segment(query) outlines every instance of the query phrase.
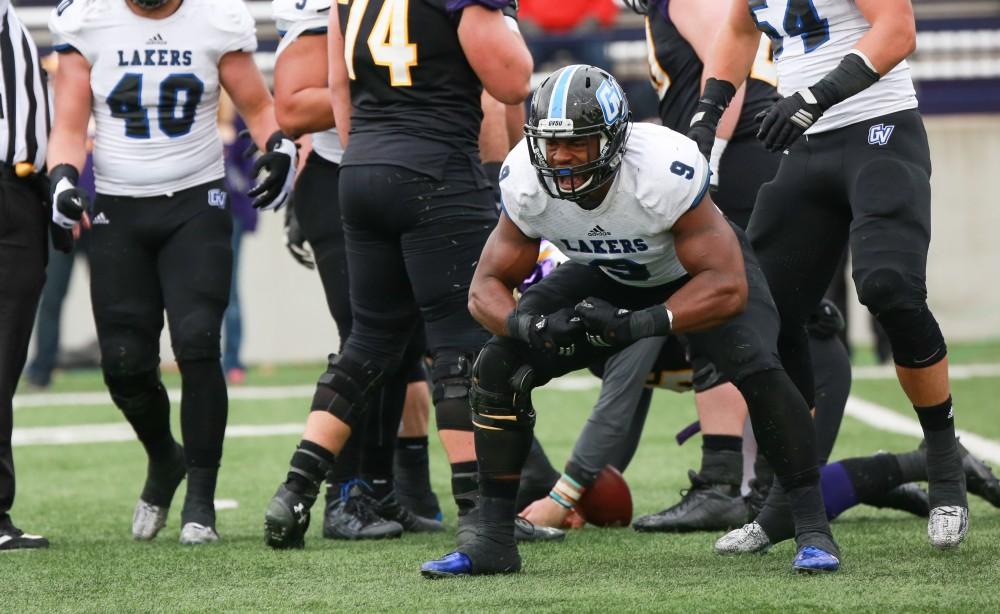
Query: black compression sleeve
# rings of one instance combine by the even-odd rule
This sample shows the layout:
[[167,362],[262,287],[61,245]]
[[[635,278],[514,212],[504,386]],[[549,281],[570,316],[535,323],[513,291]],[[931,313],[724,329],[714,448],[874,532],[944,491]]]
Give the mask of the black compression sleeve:
[[712,128],[716,127],[723,113],[732,100],[736,93],[736,87],[730,82],[709,77],[706,82],[702,96],[699,101],[691,122],[692,126],[699,122],[708,122]]
[[868,88],[880,79],[880,75],[872,69],[861,55],[852,52],[847,54],[841,61],[838,66],[810,88],[821,108],[825,110]]

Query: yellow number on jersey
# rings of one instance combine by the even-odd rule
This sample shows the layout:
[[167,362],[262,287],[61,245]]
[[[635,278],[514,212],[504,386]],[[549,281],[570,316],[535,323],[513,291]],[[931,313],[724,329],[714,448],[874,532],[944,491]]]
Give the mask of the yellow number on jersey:
[[[384,0],[367,41],[374,62],[378,65],[389,67],[391,86],[412,86],[410,67],[418,64],[417,45],[408,41],[408,0]],[[353,51],[369,0],[354,0],[351,5],[345,32],[345,47],[344,52],[349,78],[354,80]]]

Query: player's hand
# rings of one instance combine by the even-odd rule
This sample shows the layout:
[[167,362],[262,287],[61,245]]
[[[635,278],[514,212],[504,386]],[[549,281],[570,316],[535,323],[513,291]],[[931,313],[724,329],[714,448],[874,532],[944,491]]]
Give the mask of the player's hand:
[[782,151],[790,146],[823,115],[824,110],[809,89],[804,89],[790,96],[781,99],[769,109],[758,114],[755,118],[761,122],[757,137],[761,140],[768,151],[775,152]]
[[582,321],[574,312],[573,308],[565,308],[547,316],[512,313],[508,321],[507,327],[509,335],[526,343],[533,349],[545,353],[568,357],[575,355],[577,342],[582,342],[584,327]]
[[256,199],[251,203],[254,208],[265,210],[278,210],[288,201],[293,186],[297,161],[297,149],[295,143],[278,130],[268,140],[267,151],[256,160],[252,168],[252,174],[258,181],[248,192],[248,196]]
[[694,140],[697,145],[700,152],[707,160],[711,159],[712,149],[714,145],[716,136],[716,126],[709,121],[700,121],[692,124],[687,133],[688,138]]
[[833,302],[823,298],[817,308],[809,317],[806,324],[808,332],[813,336],[817,338],[823,339],[832,337],[840,333],[846,326],[845,320],[841,312]]
[[89,206],[89,198],[86,192],[76,186],[79,179],[79,172],[69,164],[58,164],[50,173],[52,212],[52,222],[61,228],[71,230],[84,219],[85,213]]
[[560,505],[553,500],[548,495],[530,503],[519,515],[533,524],[537,526],[560,528],[564,525],[567,518],[572,511]]
[[295,210],[294,203],[290,202],[286,212],[284,227],[287,248],[295,260],[304,267],[311,270],[315,268],[315,261],[310,248],[306,245],[307,240],[299,224]]
[[619,308],[600,298],[590,297],[576,304],[575,311],[582,319],[587,329],[586,337],[589,343],[596,347],[624,347],[639,339],[652,336],[664,335],[670,332],[671,325],[669,312],[662,303],[648,308],[635,311]]

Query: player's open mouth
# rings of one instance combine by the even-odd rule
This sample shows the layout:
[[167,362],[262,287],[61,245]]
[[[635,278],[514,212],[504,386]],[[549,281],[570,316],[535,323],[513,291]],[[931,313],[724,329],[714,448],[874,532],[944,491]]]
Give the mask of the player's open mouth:
[[584,187],[588,184],[592,176],[588,173],[581,175],[573,175],[556,178],[557,183],[560,190],[567,192],[575,191]]

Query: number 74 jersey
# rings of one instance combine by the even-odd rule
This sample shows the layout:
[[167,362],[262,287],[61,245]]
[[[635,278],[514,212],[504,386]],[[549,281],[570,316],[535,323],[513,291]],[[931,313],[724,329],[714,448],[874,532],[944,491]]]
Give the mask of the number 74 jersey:
[[604,201],[593,210],[585,210],[573,202],[551,197],[540,185],[538,176],[529,159],[526,141],[522,140],[509,154],[500,173],[503,211],[527,237],[547,239],[572,261],[597,267],[614,280],[626,285],[645,287],[659,286],[683,277],[686,273],[676,254],[671,227],[682,215],[700,204],[708,188],[709,172],[707,163],[693,141],[666,127],[645,123],[634,123],[620,168]]
[[254,20],[241,0],[185,0],[174,14],[164,19],[142,18],[131,11],[124,0],[63,0],[51,14],[49,25],[57,52],[80,52],[91,66],[92,111],[96,124],[94,159],[96,191],[101,194],[140,197],[172,193],[224,177],[223,148],[217,125],[217,113],[220,88],[218,66],[223,54],[235,51],[253,52],[256,48]]
[[[771,38],[778,75],[778,89],[782,96],[789,96],[816,83],[839,64],[871,26],[852,0],[748,0],[750,13],[759,30]],[[904,60],[873,85],[856,95],[830,108],[805,134],[814,134],[840,128],[872,118],[918,107],[908,63]]]

